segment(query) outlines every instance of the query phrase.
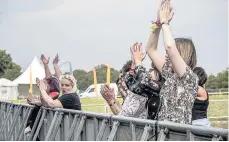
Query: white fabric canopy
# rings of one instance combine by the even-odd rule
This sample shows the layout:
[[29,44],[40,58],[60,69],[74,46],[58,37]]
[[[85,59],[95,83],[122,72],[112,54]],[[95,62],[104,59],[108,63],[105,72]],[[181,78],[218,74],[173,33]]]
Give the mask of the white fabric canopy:
[[45,77],[45,73],[43,65],[41,65],[40,61],[36,58],[38,57],[34,57],[33,61],[31,63],[27,69],[17,78],[13,81],[14,83],[19,84],[30,84],[30,73],[32,73],[32,84],[36,84],[36,78],[38,77],[39,79],[43,79]]

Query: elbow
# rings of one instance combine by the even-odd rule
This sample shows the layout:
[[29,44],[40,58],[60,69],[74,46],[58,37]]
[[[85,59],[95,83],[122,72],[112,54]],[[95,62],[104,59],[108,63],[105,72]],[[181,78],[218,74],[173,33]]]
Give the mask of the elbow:
[[165,45],[165,47],[166,53],[171,57],[175,54],[177,50],[176,45],[177,44],[171,42]]
[[55,106],[54,102],[49,102],[48,104],[47,102],[47,107],[51,108],[55,108]]
[[149,55],[154,53],[158,51],[157,50],[152,48],[148,48],[146,51],[147,54]]

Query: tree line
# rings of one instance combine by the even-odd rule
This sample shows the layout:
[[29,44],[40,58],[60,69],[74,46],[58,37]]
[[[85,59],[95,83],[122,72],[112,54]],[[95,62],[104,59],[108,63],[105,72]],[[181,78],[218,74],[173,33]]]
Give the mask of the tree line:
[[[21,71],[21,67],[14,62],[13,61],[10,55],[4,50],[0,50],[0,78],[6,78],[10,80],[13,80],[17,78],[22,73]],[[210,74],[208,77],[208,80],[205,87],[208,89],[215,89],[228,88],[228,68],[224,70],[215,75]],[[94,83],[93,78],[93,71],[86,72],[86,71],[81,69],[77,69],[73,71],[73,76],[77,79],[77,83],[78,87],[80,90],[84,90],[90,85]],[[107,66],[103,64],[102,64],[95,67],[96,71],[97,79],[97,83],[106,83]],[[115,68],[110,68],[110,79],[112,83],[115,83],[119,75],[119,70],[113,69]]]

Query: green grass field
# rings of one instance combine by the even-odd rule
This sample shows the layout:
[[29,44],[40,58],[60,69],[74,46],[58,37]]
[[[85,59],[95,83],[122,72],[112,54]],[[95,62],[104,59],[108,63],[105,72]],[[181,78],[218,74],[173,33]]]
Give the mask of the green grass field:
[[[208,117],[215,117],[224,116],[228,116],[228,100],[228,95],[212,95],[214,96],[210,96],[210,101],[208,112]],[[104,107],[105,102],[103,98],[81,98],[82,110],[84,111],[88,111],[102,113],[108,113],[112,114],[112,113],[109,108],[110,107]],[[215,127],[228,128],[228,118],[217,119],[213,118],[214,119],[210,119],[211,121],[212,126]],[[26,101],[25,100],[21,101],[17,100],[12,101],[15,102],[26,103]],[[122,103],[122,98],[118,98],[119,102]],[[227,101],[211,101],[212,100],[227,100]],[[86,105],[93,105],[91,106],[84,106]],[[102,105],[100,106],[95,106],[97,105]]]

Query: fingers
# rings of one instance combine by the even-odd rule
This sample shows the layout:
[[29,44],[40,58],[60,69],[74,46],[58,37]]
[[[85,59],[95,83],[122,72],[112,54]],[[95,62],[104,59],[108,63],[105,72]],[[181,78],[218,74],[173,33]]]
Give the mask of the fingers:
[[169,21],[171,21],[173,19],[174,13],[173,11],[172,13],[170,13]]

